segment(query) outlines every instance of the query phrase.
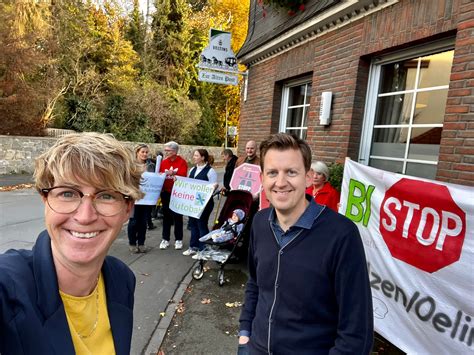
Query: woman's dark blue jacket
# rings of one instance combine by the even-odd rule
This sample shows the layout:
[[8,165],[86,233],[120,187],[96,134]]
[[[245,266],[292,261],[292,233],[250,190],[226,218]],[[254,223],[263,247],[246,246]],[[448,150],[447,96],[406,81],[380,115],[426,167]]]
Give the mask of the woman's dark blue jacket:
[[[33,250],[11,250],[0,256],[0,351],[1,355],[18,354],[51,355],[55,354],[62,355],[75,354],[74,348],[62,301],[59,292],[57,279],[52,257],[50,238],[45,230],[39,236]],[[117,355],[128,355],[130,351],[133,322],[133,312],[135,281],[135,277],[129,268],[122,262],[114,257],[109,256],[105,259],[102,269],[106,289],[108,313],[114,342],[115,350]]]

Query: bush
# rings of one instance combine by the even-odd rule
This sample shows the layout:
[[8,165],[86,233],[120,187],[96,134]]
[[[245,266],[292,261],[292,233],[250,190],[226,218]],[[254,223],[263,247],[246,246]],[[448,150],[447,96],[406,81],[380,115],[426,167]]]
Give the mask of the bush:
[[334,163],[330,165],[329,166],[329,181],[330,183],[336,190],[340,192],[341,191],[342,181],[343,177],[344,165],[339,163]]

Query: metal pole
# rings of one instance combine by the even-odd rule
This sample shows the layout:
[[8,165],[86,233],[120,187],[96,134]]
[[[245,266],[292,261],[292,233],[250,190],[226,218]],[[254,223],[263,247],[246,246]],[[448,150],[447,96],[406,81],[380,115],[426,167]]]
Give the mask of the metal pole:
[[223,148],[227,149],[228,137],[228,98],[226,101],[225,124],[225,147]]

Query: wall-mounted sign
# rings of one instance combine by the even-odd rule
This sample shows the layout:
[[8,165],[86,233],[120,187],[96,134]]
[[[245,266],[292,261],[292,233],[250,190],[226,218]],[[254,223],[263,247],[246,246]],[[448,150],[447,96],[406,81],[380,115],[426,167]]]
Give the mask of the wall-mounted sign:
[[238,128],[235,126],[229,126],[228,129],[228,135],[231,136],[237,136],[238,134]]
[[237,85],[238,83],[238,79],[237,75],[228,74],[219,72],[215,72],[202,70],[199,70],[199,81],[211,82],[212,83],[231,85]]
[[231,33],[214,29],[210,29],[209,41],[209,45],[202,51],[200,59],[199,68],[204,69],[214,69],[237,73],[238,71],[237,60],[231,46]]

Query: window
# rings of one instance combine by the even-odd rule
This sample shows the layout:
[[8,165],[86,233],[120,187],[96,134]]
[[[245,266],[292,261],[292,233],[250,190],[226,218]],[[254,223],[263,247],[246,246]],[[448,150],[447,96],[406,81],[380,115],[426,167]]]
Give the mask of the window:
[[371,68],[363,131],[361,151],[358,161],[380,169],[430,179],[435,178],[451,69],[453,58],[452,41],[439,43],[420,51],[412,50],[408,53],[400,54],[373,61]]
[[310,101],[312,89],[311,82],[302,82],[300,81],[285,85],[283,88],[280,124],[279,131],[294,134],[302,139],[306,139],[308,114],[309,112]]

